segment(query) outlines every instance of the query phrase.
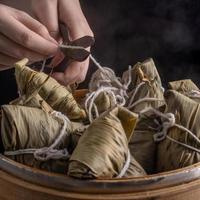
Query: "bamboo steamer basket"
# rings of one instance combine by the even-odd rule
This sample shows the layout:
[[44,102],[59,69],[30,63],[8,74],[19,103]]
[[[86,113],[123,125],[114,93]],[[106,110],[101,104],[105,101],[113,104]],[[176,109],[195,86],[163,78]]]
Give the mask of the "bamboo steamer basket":
[[[136,178],[113,179],[99,180],[81,180],[68,177],[65,175],[56,174],[29,167],[14,161],[0,154],[0,200],[76,200],[137,200],[200,200],[200,163],[195,164],[188,167],[163,173]],[[77,91],[74,97],[78,100],[81,100],[87,91]]]
[[137,199],[148,200],[200,200],[200,163],[184,168],[164,173],[137,178],[97,180],[80,180],[71,178],[64,175],[46,172],[36,169],[31,168],[16,162],[0,154],[0,200],[64,200],[68,199],[75,200],[105,200],[133,200]]

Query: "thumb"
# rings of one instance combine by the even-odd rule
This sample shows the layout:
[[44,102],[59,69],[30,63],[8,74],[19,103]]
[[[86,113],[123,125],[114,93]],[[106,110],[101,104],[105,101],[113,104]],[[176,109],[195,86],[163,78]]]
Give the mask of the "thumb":
[[58,3],[59,17],[60,21],[62,21],[66,26],[68,30],[69,34],[70,40],[75,40],[86,35],[94,36],[83,13],[79,2],[78,0],[60,0]]

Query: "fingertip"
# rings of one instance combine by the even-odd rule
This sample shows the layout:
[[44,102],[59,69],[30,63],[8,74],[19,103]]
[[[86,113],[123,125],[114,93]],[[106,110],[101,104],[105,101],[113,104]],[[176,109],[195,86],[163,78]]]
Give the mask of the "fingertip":
[[58,42],[50,35],[49,34],[48,40],[57,45],[58,45]]
[[58,51],[59,48],[58,45],[57,45],[54,43],[48,40],[48,43],[46,43],[46,48],[43,52],[44,55],[49,56],[53,56],[51,57],[55,56]]
[[[37,29],[35,30],[36,32],[37,33],[44,38],[49,41],[57,45],[58,45],[58,43],[53,37],[46,27],[45,26],[41,24],[42,25],[38,25],[38,32]],[[40,23],[39,21],[38,24]]]

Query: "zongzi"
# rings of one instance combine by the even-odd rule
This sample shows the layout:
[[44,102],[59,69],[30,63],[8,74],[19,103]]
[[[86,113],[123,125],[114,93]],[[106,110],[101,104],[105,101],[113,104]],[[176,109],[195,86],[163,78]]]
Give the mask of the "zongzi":
[[158,172],[177,169],[191,165],[200,161],[200,154],[198,151],[200,143],[200,127],[199,123],[200,117],[200,105],[191,99],[174,90],[170,90],[166,92],[165,97],[167,104],[167,113],[172,113],[175,117],[175,122],[172,121],[171,127],[169,127],[167,131],[167,135],[163,139],[163,140],[159,142],[158,146],[157,157],[157,168]]
[[[110,110],[103,114],[93,122],[83,134],[79,141],[77,146],[74,151],[70,159],[68,171],[68,175],[78,178],[109,178],[118,177],[125,164],[127,160],[129,155],[128,142],[131,136],[136,125],[137,119],[137,115],[128,111],[128,110],[122,107],[116,107]],[[132,176],[139,176],[139,170],[133,169],[133,164],[129,171],[132,171]],[[139,165],[138,163],[134,165],[138,169]],[[130,156],[129,158],[129,162],[133,162]],[[141,175],[145,174],[143,170],[141,170]],[[126,167],[129,168],[129,165]]]
[[[10,155],[13,159],[17,161],[30,166],[44,169],[52,171],[60,172],[64,173],[67,167],[67,163],[66,160],[53,161],[46,161],[45,158],[46,154],[43,155],[45,161],[36,159],[34,154],[38,149],[47,148],[53,144],[60,135],[63,129],[65,122],[59,118],[55,115],[47,113],[40,109],[36,108],[22,106],[12,105],[2,105],[1,130],[1,137],[4,149],[6,155]],[[69,138],[69,136],[73,129],[72,124],[67,120],[66,127],[63,133],[63,137],[60,143],[57,144],[56,149],[66,149]],[[15,154],[17,152],[20,154]],[[58,165],[61,167],[56,167]]]
[[86,117],[85,112],[83,109],[81,109],[75,100],[73,96],[65,87],[60,85],[56,80],[41,72],[36,72],[25,65],[28,63],[28,59],[23,59],[15,64],[15,72],[17,84],[21,94],[23,95],[25,94],[29,96],[31,94],[40,87],[39,92],[40,95],[53,109],[61,112],[71,119],[82,119]]
[[[127,101],[127,107],[134,112],[138,113],[139,112],[144,109],[150,107],[157,108],[163,105],[164,104],[163,89],[160,77],[157,70],[155,65],[153,59],[149,58],[151,59],[146,60],[142,63],[138,63],[132,68],[131,73],[131,83],[129,86],[129,98]],[[128,75],[129,71],[125,71],[123,75],[122,80],[125,80]]]

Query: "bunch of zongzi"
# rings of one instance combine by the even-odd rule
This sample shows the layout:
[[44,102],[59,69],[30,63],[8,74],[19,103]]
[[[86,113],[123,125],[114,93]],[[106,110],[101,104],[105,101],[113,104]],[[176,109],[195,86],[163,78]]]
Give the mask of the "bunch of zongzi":
[[199,127],[200,113],[200,90],[190,79],[169,82],[167,91],[163,89],[160,77],[154,62],[151,58],[135,65],[123,73],[122,77],[117,77],[113,70],[102,66],[91,56],[98,69],[92,76],[88,88],[83,91],[74,91],[73,95],[71,91],[43,72],[37,72],[27,66],[28,60],[24,59],[15,64],[15,74],[20,96],[9,104],[1,106],[0,123],[1,132],[0,143],[1,150],[6,156],[26,165],[54,172],[58,172],[78,179],[106,179],[130,177],[137,177],[180,168],[193,164],[200,161],[200,131]]

